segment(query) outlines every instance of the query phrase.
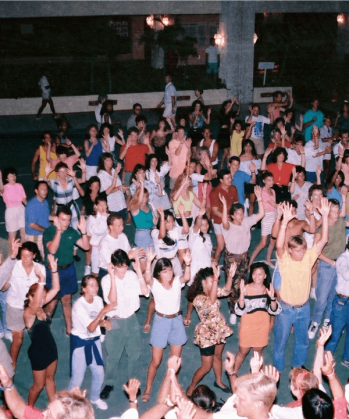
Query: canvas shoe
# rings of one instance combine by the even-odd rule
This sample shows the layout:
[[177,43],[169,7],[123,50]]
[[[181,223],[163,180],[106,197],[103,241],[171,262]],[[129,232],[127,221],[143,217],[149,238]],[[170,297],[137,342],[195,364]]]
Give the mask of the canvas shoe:
[[315,336],[317,332],[319,325],[317,322],[312,321],[310,324],[308,331],[309,340],[310,339],[314,339]]
[[95,405],[97,407],[101,410],[107,410],[108,408],[108,406],[106,402],[100,399],[98,399],[95,401],[90,400],[91,404]]

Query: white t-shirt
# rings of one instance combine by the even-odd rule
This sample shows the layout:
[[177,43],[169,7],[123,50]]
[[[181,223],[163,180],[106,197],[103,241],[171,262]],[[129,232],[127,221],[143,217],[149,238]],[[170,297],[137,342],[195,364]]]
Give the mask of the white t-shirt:
[[320,147],[320,144],[319,146],[315,151],[314,147],[315,145],[313,141],[312,140],[308,142],[307,142],[304,148],[305,152],[306,161],[305,168],[307,172],[316,172],[317,167],[320,166],[322,167],[323,161],[323,155],[316,157],[315,158],[316,154],[322,151]]
[[[338,143],[333,147],[333,151],[335,158],[339,156],[339,146],[341,146],[344,152],[345,150],[342,144],[340,142]],[[349,145],[348,144],[347,149],[349,149]]]
[[301,165],[301,155],[298,154],[295,149],[290,148],[286,148],[287,154],[288,154],[287,163],[293,164],[296,165]]
[[191,181],[192,179],[193,187],[193,193],[196,195],[198,195],[198,186],[201,181],[202,183],[204,179],[204,175],[196,173],[194,173],[190,175]]
[[180,276],[176,276],[173,281],[172,286],[169,290],[165,289],[157,279],[153,278],[153,284],[150,288],[154,297],[155,301],[155,308],[158,312],[166,315],[170,315],[178,313],[180,311],[181,293],[182,284],[180,280]]
[[[7,304],[12,307],[20,309],[24,309],[24,302],[26,298],[26,295],[31,285],[38,282],[38,277],[35,275],[34,266],[28,277],[21,260],[16,262],[10,278],[10,288],[9,288],[6,300]],[[46,278],[46,271],[44,266],[40,264],[33,262],[37,266],[38,266],[43,276]]]
[[205,51],[208,55],[208,63],[218,63],[218,56],[220,53],[219,48],[216,46],[211,46],[211,45],[207,47]]
[[87,233],[90,237],[91,235],[90,244],[92,246],[98,246],[100,241],[102,237],[108,233],[107,218],[108,215],[102,215],[99,213],[97,213],[96,216],[92,215],[89,216],[87,220]]
[[177,92],[175,87],[172,82],[170,82],[166,85],[165,89],[164,98],[164,102],[165,106],[168,105],[172,105],[172,96],[176,97],[175,98],[175,103],[176,105],[177,97]]
[[131,249],[127,236],[123,233],[120,234],[117,239],[114,238],[108,233],[100,240],[99,245],[99,267],[102,268],[107,269],[107,264],[111,262],[111,256],[116,250],[121,249],[128,253]]
[[[127,270],[124,279],[115,278],[116,287],[117,291],[117,304],[116,309],[108,313],[108,317],[113,317],[128,318],[134,314],[140,307],[140,302],[139,295],[143,295],[141,289],[139,279],[136,273],[130,270]],[[111,285],[111,280],[109,274],[102,278],[102,282],[101,282],[103,293],[103,297],[106,303],[110,303],[108,296],[110,291]]]
[[72,334],[77,336],[83,339],[87,339],[96,337],[101,335],[100,327],[98,325],[94,332],[89,332],[87,328],[90,324],[98,315],[104,306],[102,298],[98,296],[93,297],[93,302],[89,304],[83,296],[81,297],[77,299],[73,306],[72,311],[72,322],[73,326],[72,330]]
[[[257,116],[259,117],[252,116],[252,121],[256,121],[256,124],[252,127],[251,134],[251,139],[263,139],[264,135],[264,124],[270,124],[270,119],[262,115]],[[249,116],[248,115],[245,120],[246,123],[249,118]]]
[[44,76],[42,76],[39,82],[39,85],[42,91],[42,98],[45,99],[50,99],[51,97],[51,88],[49,87],[49,83],[47,78]]
[[163,258],[167,258],[171,259],[175,257],[177,253],[178,247],[178,242],[181,240],[186,240],[187,235],[182,234],[182,227],[178,226],[174,226],[173,230],[167,231],[167,235],[174,241],[174,244],[169,246],[170,245],[165,244],[163,240],[158,238],[159,233],[159,229],[153,229],[151,233],[155,249],[157,255],[157,259]]
[[211,260],[212,244],[211,238],[209,234],[204,234],[205,242],[204,242],[202,236],[201,238],[200,232],[194,233],[192,225],[189,232],[189,248],[191,252],[192,256],[191,273],[191,279],[188,284],[189,287],[194,280],[195,276],[200,269],[212,266]]
[[297,217],[300,221],[305,219],[305,208],[304,204],[308,199],[308,192],[313,183],[306,181],[302,187],[301,187],[295,182],[294,186],[295,186],[294,192],[291,196],[293,200],[296,195],[299,195],[296,201],[297,201],[298,206],[297,211]]

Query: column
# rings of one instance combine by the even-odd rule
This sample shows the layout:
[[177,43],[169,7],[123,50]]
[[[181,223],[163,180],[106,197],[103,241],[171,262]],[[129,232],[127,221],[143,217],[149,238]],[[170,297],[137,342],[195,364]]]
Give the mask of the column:
[[225,36],[225,44],[221,50],[221,61],[219,77],[225,81],[228,91],[228,98],[232,95],[239,99],[242,104],[252,103],[253,92],[254,45],[253,39],[255,28],[255,1],[222,1],[221,5],[220,28],[220,32]]

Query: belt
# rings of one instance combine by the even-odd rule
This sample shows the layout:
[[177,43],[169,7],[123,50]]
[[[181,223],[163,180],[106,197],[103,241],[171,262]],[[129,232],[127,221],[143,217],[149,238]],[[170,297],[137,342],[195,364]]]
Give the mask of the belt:
[[156,314],[161,317],[166,318],[167,318],[171,319],[176,317],[182,314],[182,311],[180,311],[176,313],[171,315],[167,315],[160,313],[156,311]]
[[61,269],[66,269],[71,266],[74,262],[71,263],[63,266],[57,266],[57,269],[63,270]]
[[308,302],[308,300],[302,304],[298,305],[293,305],[289,303],[288,303],[281,299],[280,302],[285,305],[289,307],[296,308],[300,308],[307,304]]
[[342,294],[338,293],[337,292],[337,296],[344,299],[348,299],[349,301],[349,296],[346,296]]

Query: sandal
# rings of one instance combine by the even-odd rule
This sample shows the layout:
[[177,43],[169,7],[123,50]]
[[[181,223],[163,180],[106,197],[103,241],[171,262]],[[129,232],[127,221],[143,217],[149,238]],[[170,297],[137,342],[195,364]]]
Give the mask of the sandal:
[[143,393],[142,397],[141,398],[143,403],[145,403],[149,402],[150,397],[150,393]]
[[145,333],[149,333],[151,328],[150,324],[145,324],[143,327],[143,332]]
[[191,323],[191,320],[186,318],[184,318],[183,322],[185,327],[189,327]]

